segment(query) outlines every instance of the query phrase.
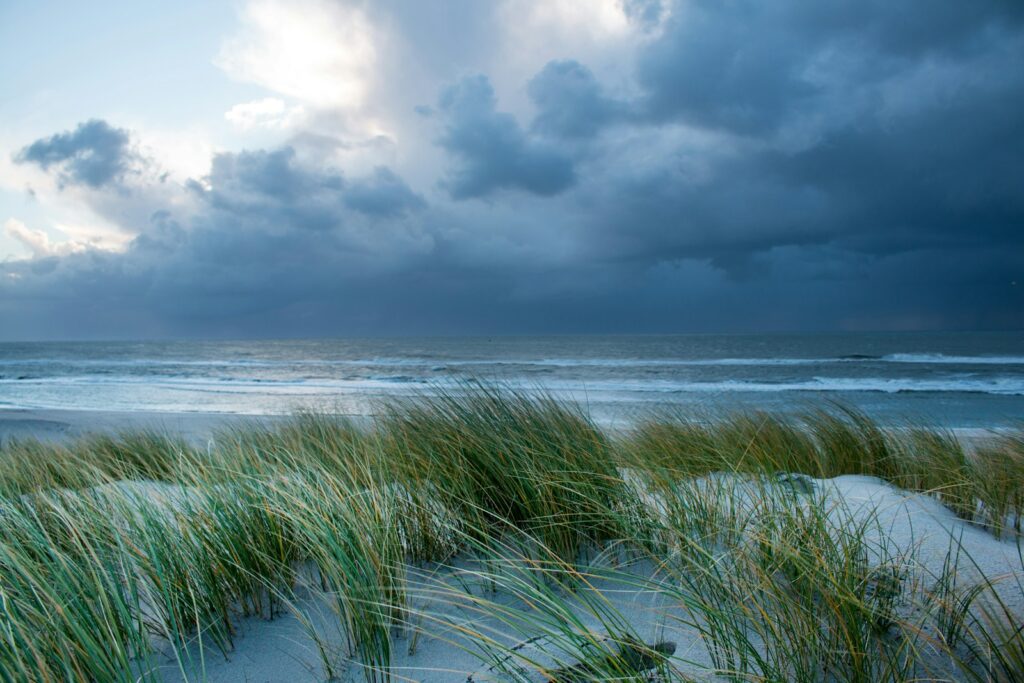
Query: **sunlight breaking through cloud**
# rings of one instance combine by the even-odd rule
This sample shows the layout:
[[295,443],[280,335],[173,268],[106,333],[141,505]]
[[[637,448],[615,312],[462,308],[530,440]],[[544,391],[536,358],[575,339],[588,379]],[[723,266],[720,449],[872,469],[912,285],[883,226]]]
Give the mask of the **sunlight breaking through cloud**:
[[215,63],[233,78],[258,84],[272,91],[290,96],[315,106],[353,108],[363,104],[368,93],[376,55],[375,30],[359,7],[313,0],[286,2],[279,0],[254,0],[245,7],[242,30],[226,41]]

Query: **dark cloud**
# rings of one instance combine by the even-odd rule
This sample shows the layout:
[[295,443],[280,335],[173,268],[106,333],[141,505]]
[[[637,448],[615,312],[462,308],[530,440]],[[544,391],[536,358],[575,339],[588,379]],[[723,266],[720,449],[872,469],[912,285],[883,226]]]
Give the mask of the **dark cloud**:
[[858,119],[818,133],[812,143],[792,151],[768,146],[741,146],[739,151],[702,155],[696,163],[684,154],[674,158],[666,152],[656,163],[618,169],[609,162],[602,182],[586,186],[596,210],[587,246],[590,257],[613,261],[706,258],[728,271],[744,269],[751,255],[779,246],[833,244],[851,251],[879,255],[926,249],[945,248],[953,260],[956,250],[996,244],[1024,253],[1024,194],[1024,119],[1017,114],[1024,108],[1024,79],[1013,76],[997,83],[961,86],[929,103],[924,96],[906,112],[867,112]]
[[313,194],[336,192],[342,189],[344,182],[340,173],[329,169],[312,171],[303,167],[297,162],[295,150],[288,146],[275,150],[246,151],[236,154],[227,153],[215,155],[208,179],[223,194],[237,194],[258,197],[268,197],[277,201],[292,202]]
[[886,79],[921,60],[955,59],[991,49],[999,40],[1018,31],[1024,12],[1022,3],[993,0],[966,3],[955,0],[904,2],[829,0],[820,3],[785,0],[778,2],[696,0],[678,4],[662,36],[641,57],[637,74],[639,83],[646,89],[646,114],[657,119],[679,119],[695,125],[758,135],[826,105],[830,94],[856,98],[858,90]]
[[80,124],[75,130],[56,134],[48,138],[39,139],[21,150],[14,158],[19,163],[32,163],[45,170],[58,169],[60,181],[64,184],[76,184],[98,188],[114,183],[124,177],[140,159],[132,149],[129,135],[126,130],[112,127],[107,122],[95,119]]
[[658,24],[665,12],[665,3],[661,0],[622,0],[622,7],[627,17],[641,26],[648,29]]
[[1024,193],[1024,117],[1024,76],[1014,75],[998,85],[964,86],[927,107],[898,116],[873,116],[829,132],[817,144],[791,155],[770,154],[759,161],[791,187],[813,187],[827,197],[831,230],[837,240],[848,247],[880,253],[916,249],[924,245],[954,248],[998,243],[1024,250]]
[[694,2],[678,7],[663,35],[641,57],[637,78],[646,91],[646,108],[648,115],[656,119],[678,118],[699,126],[728,129],[743,133],[756,133],[778,125],[786,114],[806,106],[808,99],[820,91],[820,85],[809,79],[804,69],[814,54],[819,38],[810,35],[811,44],[799,39],[792,25],[778,19],[775,3],[715,2]]
[[573,185],[576,179],[572,163],[568,157],[538,141],[530,139],[512,115],[497,111],[495,93],[487,77],[481,75],[465,78],[442,91],[438,106],[444,122],[444,130],[438,143],[458,161],[445,183],[454,199],[484,197],[505,189],[517,189],[544,196],[556,195]]
[[[633,104],[632,118],[653,141],[638,164],[621,147],[592,163],[601,170],[598,181],[580,183],[595,209],[586,254],[612,262],[705,258],[733,276],[749,273],[756,255],[777,247],[833,244],[851,251],[879,255],[934,249],[956,250],[994,244],[1024,251],[1024,197],[1019,190],[1024,181],[1024,77],[1013,65],[1024,59],[1020,12],[1001,3],[941,3],[911,31],[910,44],[897,45],[891,39],[913,14],[889,4],[811,3],[696,3],[678,6],[666,31],[641,57],[638,78],[649,90]],[[716,130],[722,142],[711,148],[656,147],[669,120]]]
[[277,150],[219,154],[214,157],[210,173],[205,179],[205,185],[194,181],[189,186],[212,210],[219,222],[247,222],[273,226],[277,230],[328,230],[337,226],[344,206],[344,180],[339,172],[329,169],[309,169],[300,164],[293,148],[285,147]]
[[[123,254],[93,250],[58,258],[0,263],[0,321],[8,335],[101,335],[160,335],[187,333],[223,335],[255,333],[255,328],[290,324],[309,333],[326,333],[342,314],[368,316],[366,293],[402,280],[432,246],[431,231],[406,219],[429,207],[391,170],[380,167],[368,176],[346,179],[333,167],[302,158],[292,147],[217,154],[206,177],[190,182],[185,191],[197,200],[186,210],[156,209]],[[367,324],[354,319],[346,324],[368,333]]]
[[529,82],[528,92],[538,111],[533,123],[533,128],[544,134],[569,138],[590,138],[610,123],[629,114],[629,106],[606,95],[594,75],[588,68],[573,60],[552,61]]
[[419,195],[412,191],[406,183],[392,171],[385,167],[378,167],[372,176],[354,181],[350,185],[345,196],[345,202],[347,206],[366,215],[392,218],[402,216],[410,212],[422,209],[426,206],[425,200]]
[[[923,0],[895,3],[884,0],[824,0],[813,4],[787,0],[776,4],[777,22],[792,25],[798,36],[813,47],[832,42],[847,50],[858,50],[867,60],[892,58],[915,59],[942,57],[962,57],[970,53],[990,49],[993,41],[1019,30],[1024,18],[1024,6],[1013,0],[977,0],[968,4],[957,0]],[[704,6],[714,9],[714,4],[709,2]],[[813,42],[813,36],[818,36],[818,43]]]
[[[174,201],[152,202],[129,229],[139,234],[124,254],[92,252],[0,264],[0,329],[7,336],[156,336],[167,334],[238,336],[419,333],[643,332],[838,329],[1024,328],[1024,32],[1021,2],[928,2],[694,2],[626,2],[632,20],[651,29],[637,56],[633,82],[618,90],[568,54],[520,85],[537,111],[531,122],[501,111],[486,76],[467,77],[444,89],[421,123],[438,126],[441,165],[449,164],[439,192],[418,166],[413,187],[388,167],[359,176],[330,162],[355,151],[310,133],[281,148],[218,154],[207,175]],[[73,157],[39,153],[34,163],[71,178]],[[117,171],[93,195],[116,197]],[[436,58],[448,66],[465,56],[454,47]]]
[[380,166],[369,176],[346,179],[337,169],[303,160],[292,146],[277,149],[218,154],[214,157],[209,175],[199,181],[190,181],[189,188],[210,210],[201,220],[221,224],[234,222],[265,226],[272,232],[345,230],[353,224],[353,212],[369,219],[396,218],[424,208],[427,202],[390,169]]

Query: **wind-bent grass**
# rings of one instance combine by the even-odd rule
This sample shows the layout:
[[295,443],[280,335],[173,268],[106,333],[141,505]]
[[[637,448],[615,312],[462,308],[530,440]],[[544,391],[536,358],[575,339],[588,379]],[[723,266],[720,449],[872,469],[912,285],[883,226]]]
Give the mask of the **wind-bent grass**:
[[365,665],[368,681],[385,677],[391,654],[390,628],[402,624],[405,610],[404,565],[395,514],[401,508],[395,504],[395,494],[385,489],[367,490],[360,493],[353,492],[340,481],[325,475],[315,481],[290,480],[275,484],[270,494],[277,505],[284,509],[298,533],[298,542],[303,554],[315,567],[324,593],[330,597],[348,640],[348,649]]
[[395,460],[408,467],[404,477],[433,489],[460,519],[471,520],[470,528],[495,536],[504,526],[526,529],[568,558],[577,555],[584,543],[600,543],[621,533],[607,513],[616,507],[625,492],[613,458],[611,444],[578,407],[559,402],[546,395],[534,396],[473,384],[465,394],[443,393],[429,400],[390,406],[379,424]]
[[1024,441],[1024,431],[1005,434],[978,449],[971,463],[972,490],[982,504],[985,523],[998,534],[1011,530],[1020,535],[1022,517],[1024,513]]
[[[667,676],[671,664],[637,633],[633,625],[599,586],[609,590],[634,588],[637,578],[613,568],[582,571],[526,534],[515,534],[509,542],[478,549],[482,560],[469,567],[455,568],[453,577],[436,581],[427,591],[434,602],[457,605],[461,613],[474,618],[445,623],[445,618],[429,619],[427,629],[443,623],[461,638],[451,645],[468,650],[480,662],[482,671],[466,679],[472,683],[495,680],[535,681],[537,672],[555,681],[605,680],[610,681],[650,680],[644,676],[654,669]],[[641,669],[637,660],[643,658],[650,660]],[[484,591],[466,586],[486,586]]]
[[642,422],[626,439],[621,450],[624,465],[645,471],[659,470],[667,481],[725,471],[768,474],[797,473],[819,478],[856,474],[878,477],[904,489],[932,494],[963,519],[985,524],[999,535],[1009,527],[1019,531],[1024,502],[1024,439],[1019,431],[994,436],[970,452],[952,432],[918,427],[885,429],[860,412],[838,405],[829,410],[820,410],[795,418],[755,412],[732,415],[719,420],[678,415]]
[[[687,609],[682,621],[702,635],[718,673],[740,680],[849,681],[906,680],[916,660],[913,638],[893,635],[901,621],[896,609],[906,597],[905,584],[910,558],[886,545],[872,518],[859,519],[817,492],[798,492],[783,484],[756,479],[732,482],[733,490],[726,494],[731,515],[709,518],[697,535],[690,520],[680,526],[678,514],[668,517],[671,554],[665,564],[667,578],[664,590]],[[706,500],[693,504],[706,491],[690,494],[684,505],[696,513],[715,503]]]
[[75,448],[28,439],[8,441],[0,449],[0,495],[13,498],[36,491],[59,489],[78,489],[96,485],[105,481],[102,472],[91,461]]
[[[593,680],[642,680],[636,662],[655,662],[662,680],[685,680],[684,669],[702,664],[657,656],[603,591],[609,586],[648,591],[667,605],[664,620],[701,637],[712,672],[741,680],[895,680],[928,675],[935,651],[963,678],[1016,681],[1024,668],[1024,644],[1019,615],[998,577],[958,584],[959,550],[931,588],[921,610],[912,550],[894,548],[872,516],[855,516],[808,479],[863,473],[936,498],[956,514],[997,534],[1019,533],[1024,500],[1024,436],[1018,429],[968,449],[951,433],[917,428],[885,429],[861,413],[838,406],[796,417],[750,412],[713,420],[676,416],[645,421],[626,434],[603,433],[579,407],[545,396],[472,383],[455,391],[387,405],[366,429],[327,414],[303,413],[272,428],[256,424],[221,432],[205,450],[152,431],[89,437],[64,445],[19,440],[0,445],[0,681],[156,681],[155,662],[170,657],[184,674],[233,651],[239,620],[296,610],[296,595],[312,593],[329,607],[348,649],[369,681],[390,680],[395,638],[428,630],[435,616],[412,613],[408,573],[417,567],[456,565],[454,575],[491,587],[492,594],[468,593],[451,582],[436,587],[435,599],[458,602],[493,625],[493,629],[459,627],[460,645],[515,680],[531,672],[564,678],[585,672]],[[656,567],[654,576],[587,566],[591,553],[605,559],[615,554]],[[327,673],[338,670],[337,656],[312,629]],[[515,639],[539,637],[544,644],[515,650]]]
[[55,494],[23,501],[5,500],[0,511],[3,530],[0,541],[0,666],[4,680],[46,681],[51,680],[91,680],[118,681],[149,680],[149,676],[132,674],[134,663],[149,652],[149,641],[139,619],[142,609],[136,583],[132,580],[127,553],[104,523],[109,511],[103,499]]
[[[976,559],[965,552],[959,539],[953,539],[949,553],[940,573],[926,597],[926,607],[931,617],[935,638],[961,678],[968,681],[1011,681],[1024,680],[1024,622],[1019,607],[1012,604],[1015,597],[1024,595],[1024,578],[1020,575],[989,577],[982,572],[979,580],[962,584],[957,568],[960,558],[965,559],[967,565],[979,569]],[[1019,544],[1016,552],[1021,553],[1023,548]],[[1024,556],[1020,556],[1021,563],[1024,568]]]
[[70,444],[46,443],[31,439],[10,441],[0,445],[0,493],[11,496],[59,488],[82,489],[110,481],[139,479],[159,481],[172,481],[180,477],[179,472],[189,472],[189,464],[196,461],[197,454],[184,440],[152,431],[139,431],[85,436]]

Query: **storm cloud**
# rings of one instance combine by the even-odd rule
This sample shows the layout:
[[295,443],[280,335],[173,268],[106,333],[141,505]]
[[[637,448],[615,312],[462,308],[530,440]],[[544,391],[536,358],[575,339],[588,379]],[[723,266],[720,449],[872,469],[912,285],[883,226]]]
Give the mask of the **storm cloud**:
[[[921,70],[966,67],[1007,50],[1020,50],[1020,25],[1024,11],[1019,3],[991,0],[967,3],[950,0],[903,2],[831,0],[822,3],[787,0],[776,2],[696,0],[679,4],[662,35],[640,57],[636,78],[645,91],[647,114],[659,120],[674,120],[749,135],[763,135],[786,125],[812,125],[807,120],[821,115],[842,121],[844,108],[865,106],[864,97],[876,97],[865,105],[882,105],[877,89]],[[983,67],[958,77],[967,80],[997,75]]]
[[[1024,25],[1024,4],[994,1],[738,2],[632,0],[618,5],[638,35],[626,61],[611,68],[570,52],[542,62],[514,83],[487,73],[486,40],[474,41],[471,62],[449,69],[451,46],[422,60],[433,69],[430,84],[382,81],[381,88],[430,90],[393,126],[375,134],[381,153],[348,141],[340,112],[324,112],[280,143],[213,153],[208,170],[147,201],[147,217],[122,226],[137,235],[123,252],[49,250],[34,259],[0,261],[0,329],[10,338],[64,335],[253,335],[721,331],[839,329],[1024,328]],[[58,184],[85,186],[107,201],[105,216],[139,216],[139,196],[125,198],[118,185],[141,163],[129,132],[94,118],[67,132],[24,142],[14,158],[50,173]],[[492,26],[477,10],[473,30]]]
[[604,93],[602,87],[589,68],[573,60],[551,61],[529,83],[528,92],[538,111],[533,121],[533,128],[545,134],[572,138],[585,138],[593,136],[610,123],[629,116],[631,107],[628,103],[617,101]]
[[93,119],[79,124],[75,130],[61,133],[34,142],[23,149],[14,157],[17,162],[34,164],[45,170],[55,169],[63,183],[85,185],[93,188],[99,188],[114,183],[130,171],[137,158],[131,147],[129,133],[125,130],[111,126],[106,121]]
[[400,217],[424,208],[426,204],[425,200],[411,189],[403,180],[387,167],[377,167],[372,176],[359,179],[350,184],[345,199],[347,206],[366,215],[390,218]]
[[575,183],[575,173],[570,159],[538,141],[530,139],[513,115],[496,110],[496,96],[487,76],[479,75],[464,78],[457,83],[444,89],[439,99],[438,106],[444,120],[444,131],[438,143],[453,156],[456,164],[445,183],[453,198],[462,199],[487,196],[501,189],[518,189],[544,196],[556,195]]

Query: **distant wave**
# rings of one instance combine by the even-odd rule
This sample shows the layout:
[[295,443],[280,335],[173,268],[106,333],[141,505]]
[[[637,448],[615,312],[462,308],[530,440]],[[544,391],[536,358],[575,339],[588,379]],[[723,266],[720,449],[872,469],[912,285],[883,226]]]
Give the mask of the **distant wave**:
[[881,356],[865,354],[850,354],[833,357],[743,357],[721,358],[533,358],[504,359],[423,357],[419,358],[382,357],[351,359],[232,359],[210,360],[160,359],[86,359],[58,358],[0,359],[0,366],[66,366],[87,368],[118,367],[143,368],[147,367],[256,368],[303,368],[341,366],[360,367],[398,367],[427,368],[438,371],[451,367],[476,366],[509,367],[627,367],[748,366],[800,366],[845,363],[946,364],[975,365],[1024,365],[1024,356],[965,356],[936,353],[895,353]]
[[[89,367],[108,366],[114,367],[179,366],[212,367],[228,366],[251,367],[274,367],[300,364],[305,361],[282,361],[239,359],[209,360],[163,359],[142,358],[128,359],[102,359],[60,358],[49,358],[0,359],[0,366],[37,365],[65,365]],[[309,361],[307,362],[322,363],[326,361]]]
[[987,365],[1024,365],[1024,356],[953,356],[936,353],[915,354],[911,353],[888,354],[882,357],[883,361],[898,363],[950,364],[959,364],[970,365],[974,364]]
[[[583,381],[558,380],[539,383],[522,378],[507,380],[506,385],[528,389],[537,388],[555,392],[620,393],[663,393],[792,392],[866,392],[899,393],[905,392],[970,393],[1001,395],[1024,395],[1024,377],[918,379],[873,377],[845,378],[820,376],[799,380],[771,382],[739,380],[710,381],[644,380],[620,380],[598,379]],[[385,394],[421,391],[436,387],[458,387],[457,379],[448,378],[439,380],[401,375],[342,379],[297,379],[293,380],[226,378],[217,379],[199,378],[108,376],[85,376],[38,378],[22,380],[0,379],[0,385],[67,387],[132,386],[201,393],[242,394],[325,395],[332,393],[380,392]]]
[[332,391],[338,392],[392,389],[401,386],[419,385],[425,387],[431,384],[426,378],[419,380],[408,377],[391,377],[348,379],[296,379],[292,380],[227,378],[196,378],[153,376],[144,377],[134,376],[75,376],[71,377],[50,377],[21,380],[13,379],[0,379],[0,385],[10,384],[25,385],[44,385],[50,387],[124,387],[155,388],[202,393],[246,394],[321,394]]
[[734,391],[767,392],[790,391],[895,393],[914,392],[945,393],[972,393],[1002,395],[1024,395],[1024,378],[997,378],[986,380],[943,379],[929,380],[902,378],[838,378],[816,377],[810,380],[778,383],[748,382],[737,380],[707,383],[691,383],[684,391]]
[[678,382],[665,380],[643,381],[597,381],[585,383],[568,383],[564,382],[544,383],[542,387],[553,390],[600,392],[604,391],[678,393],[718,393],[741,392],[764,393],[791,392],[837,392],[900,393],[918,392],[927,393],[969,393],[1018,396],[1024,394],[1024,378],[996,378],[984,380],[956,379],[941,379],[935,380],[903,378],[844,378],[814,377],[807,380],[768,382],[733,380],[709,382]]

